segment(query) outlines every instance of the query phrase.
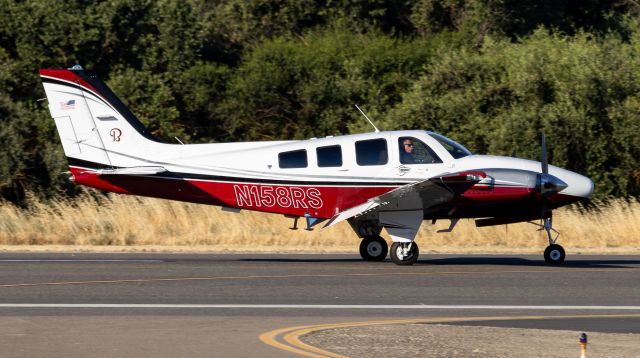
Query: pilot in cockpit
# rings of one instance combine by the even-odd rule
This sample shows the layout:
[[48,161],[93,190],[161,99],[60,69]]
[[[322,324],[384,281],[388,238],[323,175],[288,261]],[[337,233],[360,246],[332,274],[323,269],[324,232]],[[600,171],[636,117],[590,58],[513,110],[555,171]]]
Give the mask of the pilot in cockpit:
[[408,138],[404,138],[401,142],[402,144],[400,150],[401,155],[400,156],[400,160],[401,164],[415,164],[416,162],[413,152],[413,143],[412,139]]

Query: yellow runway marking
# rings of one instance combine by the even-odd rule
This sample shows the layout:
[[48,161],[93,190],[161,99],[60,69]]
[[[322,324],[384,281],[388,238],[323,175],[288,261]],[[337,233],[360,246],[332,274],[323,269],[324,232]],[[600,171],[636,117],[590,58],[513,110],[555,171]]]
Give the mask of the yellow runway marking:
[[307,357],[326,358],[348,358],[348,357],[316,347],[307,344],[301,341],[300,337],[309,333],[332,329],[394,324],[431,323],[450,323],[457,322],[490,321],[529,320],[558,319],[585,318],[639,318],[640,314],[596,314],[592,315],[545,315],[511,316],[487,316],[465,317],[440,317],[413,319],[370,321],[360,322],[354,322],[300,326],[278,329],[261,334],[259,338],[262,342],[273,347]]
[[322,274],[276,275],[222,276],[186,277],[135,279],[105,280],[70,281],[52,282],[26,283],[20,283],[0,284],[0,288],[30,287],[39,286],[85,285],[88,284],[117,284],[163,282],[190,281],[240,280],[253,279],[307,278],[340,277],[372,277],[395,276],[412,276],[416,277],[427,276],[454,275],[515,274],[524,273],[551,273],[556,274],[582,272],[627,272],[640,271],[640,268],[618,268],[595,269],[590,268],[588,269],[553,269],[531,270],[505,270],[483,271],[454,271],[412,272],[392,272],[370,273]]

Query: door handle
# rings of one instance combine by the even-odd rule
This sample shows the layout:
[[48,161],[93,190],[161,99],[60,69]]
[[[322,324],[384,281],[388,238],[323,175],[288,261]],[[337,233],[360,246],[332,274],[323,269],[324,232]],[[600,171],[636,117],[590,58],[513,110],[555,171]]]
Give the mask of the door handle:
[[400,175],[403,175],[409,172],[411,169],[410,167],[402,165],[398,166],[400,167],[397,167],[399,176]]

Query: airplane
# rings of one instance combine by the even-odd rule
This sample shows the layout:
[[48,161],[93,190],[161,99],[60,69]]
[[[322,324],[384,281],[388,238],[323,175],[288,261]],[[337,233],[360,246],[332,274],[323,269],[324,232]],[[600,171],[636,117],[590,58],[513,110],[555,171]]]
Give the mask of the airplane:
[[[412,265],[418,260],[419,248],[414,239],[423,220],[450,219],[450,232],[461,218],[474,219],[478,227],[525,222],[534,223],[547,233],[549,244],[544,252],[544,260],[551,265],[563,264],[566,252],[557,242],[559,234],[552,226],[552,210],[591,197],[595,184],[587,177],[549,164],[543,135],[541,139],[541,161],[473,154],[459,143],[435,132],[420,130],[375,131],[367,133],[294,140],[199,144],[165,143],[158,140],[95,74],[77,65],[68,69],[43,69],[39,72],[71,174],[70,179],[78,184],[116,193],[160,198],[219,206],[231,211],[248,210],[281,214],[294,219],[294,230],[300,217],[305,219],[307,231],[322,223],[328,228],[346,220],[361,240],[359,251],[364,261],[384,261],[388,252],[392,262],[399,265]],[[383,228],[392,240],[391,249],[381,235]]]

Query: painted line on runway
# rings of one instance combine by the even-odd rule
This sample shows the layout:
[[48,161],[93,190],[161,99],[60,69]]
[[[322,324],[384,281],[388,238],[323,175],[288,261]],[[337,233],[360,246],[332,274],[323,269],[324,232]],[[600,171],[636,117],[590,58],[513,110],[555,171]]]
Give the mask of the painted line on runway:
[[0,303],[0,308],[125,308],[156,309],[160,308],[171,309],[318,309],[325,310],[348,309],[363,309],[368,310],[391,309],[396,310],[400,309],[415,310],[582,310],[590,310],[631,311],[635,310],[640,311],[640,306],[622,305],[611,306],[603,305],[425,305],[421,304],[407,305],[353,305],[347,304],[343,305],[279,304],[125,304],[91,303]]
[[380,325],[405,324],[423,324],[488,321],[531,320],[560,319],[593,318],[639,318],[640,314],[596,314],[592,315],[576,315],[546,316],[540,315],[518,316],[492,316],[470,317],[442,317],[398,320],[389,320],[323,324],[291,327],[278,329],[263,333],[258,337],[262,342],[273,347],[303,356],[321,358],[347,358],[346,356],[306,344],[300,339],[303,335],[325,330]]
[[390,277],[397,276],[412,277],[431,276],[454,275],[481,275],[535,273],[551,273],[555,275],[565,273],[587,272],[591,273],[598,272],[639,272],[640,268],[573,269],[567,268],[551,268],[539,270],[503,270],[481,271],[449,271],[417,272],[398,272],[364,273],[328,274],[303,274],[281,275],[258,275],[236,276],[215,276],[193,277],[181,277],[134,279],[104,280],[70,281],[26,283],[16,283],[0,284],[0,288],[47,286],[77,285],[98,284],[114,284],[168,282],[195,281],[234,280],[259,279],[276,279],[299,278],[323,278],[346,277]]
[[42,262],[49,263],[49,262],[56,263],[78,263],[76,262],[84,263],[88,262],[93,263],[108,263],[112,262],[119,263],[125,262],[140,263],[160,263],[165,262],[164,260],[150,259],[0,259],[0,263],[37,263]]

